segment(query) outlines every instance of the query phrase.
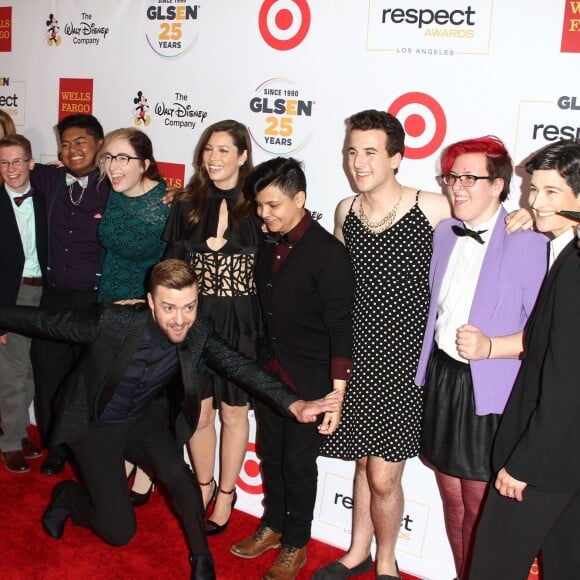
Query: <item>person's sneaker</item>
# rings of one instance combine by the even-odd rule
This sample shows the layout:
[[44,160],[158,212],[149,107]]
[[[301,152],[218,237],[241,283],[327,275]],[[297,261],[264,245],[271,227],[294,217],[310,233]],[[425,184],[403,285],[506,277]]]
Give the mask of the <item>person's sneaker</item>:
[[262,578],[262,580],[293,580],[297,575],[299,571],[306,563],[306,547],[299,548],[288,546],[283,546],[281,551],[278,557],[272,566]]
[[267,526],[261,526],[255,534],[231,546],[230,552],[235,555],[244,558],[255,558],[261,555],[269,549],[280,547],[280,541],[282,534],[273,530]]

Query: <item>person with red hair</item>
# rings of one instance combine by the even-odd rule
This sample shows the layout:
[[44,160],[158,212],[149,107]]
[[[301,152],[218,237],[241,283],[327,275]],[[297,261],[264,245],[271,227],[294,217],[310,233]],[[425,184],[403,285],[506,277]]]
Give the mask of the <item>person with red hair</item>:
[[508,196],[513,169],[511,158],[503,143],[496,137],[487,136],[453,143],[442,153],[442,180],[451,204],[454,217],[441,222],[435,230],[430,271],[431,300],[422,350],[415,381],[418,386],[425,386],[424,417],[421,440],[421,454],[434,469],[443,504],[444,517],[458,578],[463,578],[467,570],[474,528],[492,475],[490,460],[492,442],[520,366],[523,328],[530,314],[546,270],[547,238],[533,231],[518,231],[508,235],[503,224],[507,213],[502,204]]

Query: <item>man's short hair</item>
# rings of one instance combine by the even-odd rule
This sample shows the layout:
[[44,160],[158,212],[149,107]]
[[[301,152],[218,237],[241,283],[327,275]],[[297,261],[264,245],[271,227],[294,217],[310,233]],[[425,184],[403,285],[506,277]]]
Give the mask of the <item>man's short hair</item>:
[[359,112],[351,116],[347,121],[349,131],[356,130],[367,131],[376,129],[381,130],[387,135],[387,153],[391,157],[398,153],[404,156],[404,150],[405,132],[401,123],[396,117],[389,113],[382,111],[370,109]]
[[150,293],[154,293],[156,287],[161,286],[170,289],[181,290],[191,286],[197,284],[197,277],[194,268],[182,260],[174,259],[166,259],[158,263],[152,268],[149,280]]
[[22,148],[26,157],[31,158],[32,156],[32,149],[30,141],[22,135],[18,134],[10,134],[12,135],[7,135],[0,140],[0,148],[5,147],[9,147],[18,146]]
[[513,164],[510,156],[504,144],[499,138],[492,135],[488,135],[483,137],[469,139],[456,142],[450,145],[443,151],[441,159],[441,169],[443,174],[449,173],[456,158],[462,155],[471,153],[482,154],[486,157],[486,167],[490,182],[500,177],[503,180],[504,186],[500,195],[500,201],[504,202],[510,192],[510,184],[513,172]]
[[251,176],[247,190],[247,195],[250,199],[255,200],[257,194],[270,185],[277,187],[285,195],[293,199],[300,190],[306,192],[306,178],[300,162],[293,158],[277,157],[264,162],[256,166]]
[[576,198],[580,193],[580,141],[576,140],[562,140],[550,144],[539,150],[525,165],[526,170],[530,175],[536,170],[556,170],[572,190]]
[[84,114],[74,114],[63,118],[57,125],[57,130],[60,138],[62,139],[63,132],[70,128],[78,128],[85,129],[87,133],[97,140],[101,140],[104,139],[104,132],[101,124],[94,115]]

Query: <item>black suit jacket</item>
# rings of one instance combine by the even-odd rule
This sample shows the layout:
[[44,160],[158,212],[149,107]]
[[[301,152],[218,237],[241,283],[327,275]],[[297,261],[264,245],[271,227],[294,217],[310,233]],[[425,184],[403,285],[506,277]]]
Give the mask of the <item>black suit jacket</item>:
[[[5,188],[3,183],[0,187],[0,304],[15,304],[20,287],[25,258],[19,230],[13,208],[13,203]],[[45,207],[41,196],[37,195],[32,198],[34,206],[37,252],[43,275],[46,271],[47,255],[47,235]]]
[[[54,430],[51,437],[53,445],[68,441],[98,422],[98,418],[112,396],[135,350],[138,341],[151,315],[149,308],[143,305],[131,307],[103,303],[91,309],[56,311],[27,307],[0,307],[0,327],[27,335],[89,345],[80,361],[63,385]],[[201,317],[196,320],[183,344],[178,348],[183,389],[178,401],[179,408],[174,410],[176,435],[180,444],[187,440],[197,425],[200,403],[197,379],[197,370],[203,362],[218,373],[237,383],[253,395],[264,400],[283,414],[289,415],[288,406],[298,398],[287,386],[262,370],[253,362],[231,348],[227,342],[213,332],[213,325],[209,320]]]
[[276,357],[293,381],[301,397],[308,400],[317,398],[332,390],[330,363],[332,358],[352,358],[352,311],[354,284],[351,264],[345,247],[335,238],[316,222],[312,222],[300,240],[292,249],[275,274],[271,272],[276,244],[262,242],[258,254],[255,274],[259,297],[267,329],[267,356]]
[[504,466],[512,477],[547,491],[567,491],[580,489],[580,463],[578,456],[580,449],[580,352],[578,344],[580,317],[580,256],[575,239],[563,250],[554,263],[542,286],[534,309],[525,328],[524,355],[520,371],[497,432],[493,454],[494,467],[498,470]]

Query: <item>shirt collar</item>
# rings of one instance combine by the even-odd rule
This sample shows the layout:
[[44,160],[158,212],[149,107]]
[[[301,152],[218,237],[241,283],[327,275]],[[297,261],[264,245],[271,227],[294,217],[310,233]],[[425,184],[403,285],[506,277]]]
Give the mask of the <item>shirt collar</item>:
[[488,242],[492,234],[494,228],[498,219],[501,208],[501,203],[497,209],[493,216],[488,220],[484,222],[479,223],[477,227],[473,227],[466,222],[462,222],[465,227],[482,233],[480,235],[484,242]]
[[559,236],[550,241],[550,267],[554,262],[562,251],[575,237],[575,228],[571,227]]
[[288,239],[290,244],[294,245],[298,243],[302,238],[311,224],[313,220],[310,213],[307,209],[305,214],[298,224],[291,230],[287,234]]

